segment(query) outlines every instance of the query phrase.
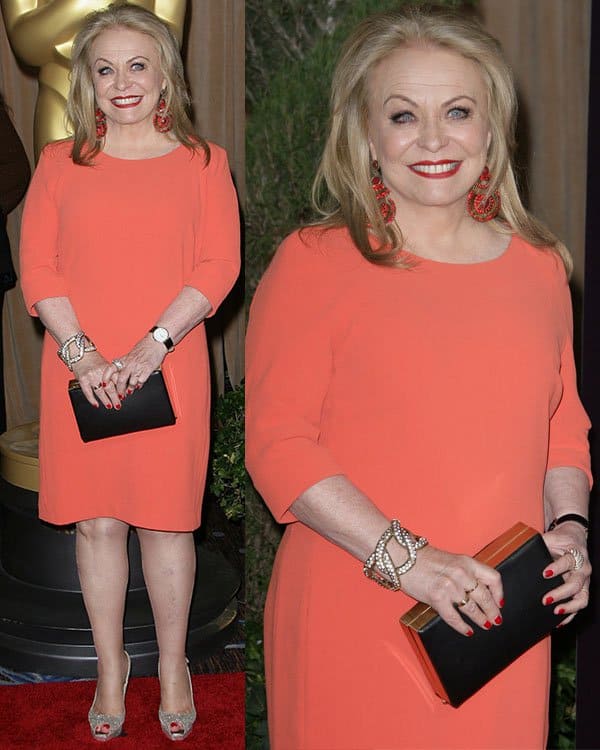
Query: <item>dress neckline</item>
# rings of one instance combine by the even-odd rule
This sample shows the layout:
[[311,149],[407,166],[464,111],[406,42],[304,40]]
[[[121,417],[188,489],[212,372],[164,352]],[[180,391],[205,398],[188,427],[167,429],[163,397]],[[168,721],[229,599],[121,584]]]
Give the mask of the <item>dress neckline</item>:
[[151,162],[167,158],[186,147],[180,143],[177,146],[166,153],[151,157],[136,159],[125,159],[127,158],[113,156],[103,151],[99,151],[99,155],[104,159],[127,163],[142,163]]

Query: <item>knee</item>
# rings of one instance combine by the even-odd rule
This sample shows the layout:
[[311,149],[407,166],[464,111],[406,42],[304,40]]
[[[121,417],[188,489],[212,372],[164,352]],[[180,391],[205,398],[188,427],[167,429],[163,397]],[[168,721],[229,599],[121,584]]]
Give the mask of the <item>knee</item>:
[[77,523],[77,533],[87,541],[91,542],[105,540],[122,538],[126,537],[129,526],[123,522],[113,518],[96,518],[94,519],[87,519]]

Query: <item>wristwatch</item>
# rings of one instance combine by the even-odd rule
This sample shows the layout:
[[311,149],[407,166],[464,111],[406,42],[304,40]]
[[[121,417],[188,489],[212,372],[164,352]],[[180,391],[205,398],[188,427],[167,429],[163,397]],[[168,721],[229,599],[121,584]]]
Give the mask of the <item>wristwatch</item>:
[[149,331],[153,339],[158,342],[164,344],[168,352],[172,352],[174,349],[174,345],[168,331],[164,327],[154,326]]

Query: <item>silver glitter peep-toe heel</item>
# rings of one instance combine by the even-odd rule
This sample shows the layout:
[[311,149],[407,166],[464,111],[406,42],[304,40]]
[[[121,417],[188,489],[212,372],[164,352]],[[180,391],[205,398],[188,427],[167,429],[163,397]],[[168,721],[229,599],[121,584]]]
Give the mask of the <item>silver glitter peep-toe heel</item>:
[[[196,710],[194,704],[193,692],[189,667],[189,661],[186,666],[190,690],[190,694],[192,705],[192,709],[190,712],[178,713],[165,712],[159,707],[158,715],[163,733],[172,741],[180,741],[185,739],[190,733],[197,716]],[[158,671],[160,676],[160,662],[159,664]]]
[[[121,735],[125,719],[125,711],[119,715],[113,715],[94,712],[94,706],[96,701],[97,691],[96,689],[93,702],[88,714],[88,720],[92,736],[96,740],[103,742],[110,740]],[[125,699],[131,668],[131,660],[129,654],[125,652],[127,659],[127,670],[123,688],[123,699]]]

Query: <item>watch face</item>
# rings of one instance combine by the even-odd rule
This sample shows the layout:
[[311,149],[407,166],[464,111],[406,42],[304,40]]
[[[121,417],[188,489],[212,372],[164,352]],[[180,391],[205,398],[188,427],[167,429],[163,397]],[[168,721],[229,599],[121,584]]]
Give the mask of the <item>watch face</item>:
[[164,328],[160,327],[156,327],[152,333],[154,339],[159,342],[164,344],[169,337],[168,331]]

